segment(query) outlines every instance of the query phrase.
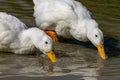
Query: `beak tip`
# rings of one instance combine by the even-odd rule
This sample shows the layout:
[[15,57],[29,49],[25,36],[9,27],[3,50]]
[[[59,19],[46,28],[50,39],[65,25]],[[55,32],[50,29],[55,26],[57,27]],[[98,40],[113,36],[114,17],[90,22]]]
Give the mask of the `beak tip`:
[[102,59],[107,60],[108,58],[108,56],[106,56]]
[[50,59],[52,63],[56,63],[57,62],[57,58],[53,58],[55,59]]
[[54,61],[51,62],[55,63],[58,62],[56,61],[58,60]]

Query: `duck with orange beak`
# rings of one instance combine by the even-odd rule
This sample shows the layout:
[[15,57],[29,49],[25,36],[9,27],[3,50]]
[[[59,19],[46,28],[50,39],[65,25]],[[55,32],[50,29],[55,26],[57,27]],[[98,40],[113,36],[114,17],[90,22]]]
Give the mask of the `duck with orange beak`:
[[[103,34],[101,30],[100,31],[98,23],[95,20],[91,15],[91,14],[87,8],[79,2],[75,0],[33,0],[34,4],[35,4],[34,9],[34,15],[37,26],[39,26],[40,29],[45,29],[43,30],[50,29],[50,28],[55,30],[56,34],[65,38],[74,38],[80,41],[86,41],[90,40],[89,41],[94,44],[93,45],[97,47],[99,53],[102,59],[107,59],[107,55],[105,54],[104,47],[104,43]],[[53,34],[53,31],[49,30],[49,31],[48,35],[52,35],[51,36],[55,41],[56,39],[58,40],[55,34]],[[51,25],[55,25],[56,26],[51,26]]]
[[1,44],[0,49],[0,51],[7,52],[9,52],[17,54],[31,54],[36,51],[35,50],[37,47],[37,50],[41,51],[43,53],[48,56],[50,60],[51,60],[54,64],[57,60],[54,53],[53,48],[54,45],[53,42],[52,38],[50,37],[43,31],[38,28],[35,27],[29,28],[21,21],[17,18],[16,17],[6,13],[2,12],[0,12],[0,46]]

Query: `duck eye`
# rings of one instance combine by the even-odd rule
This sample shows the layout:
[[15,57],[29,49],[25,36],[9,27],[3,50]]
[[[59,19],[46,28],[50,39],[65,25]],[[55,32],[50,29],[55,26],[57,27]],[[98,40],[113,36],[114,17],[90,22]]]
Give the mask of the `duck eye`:
[[98,35],[95,35],[95,37],[98,37]]
[[46,44],[48,44],[47,40],[45,43]]

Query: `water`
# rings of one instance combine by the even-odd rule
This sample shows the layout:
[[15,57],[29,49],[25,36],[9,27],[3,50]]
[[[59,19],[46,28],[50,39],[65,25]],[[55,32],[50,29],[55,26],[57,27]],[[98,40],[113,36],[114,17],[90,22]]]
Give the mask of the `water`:
[[[105,36],[105,43],[106,51],[109,56],[109,59],[105,61],[100,60],[97,54],[97,51],[95,47],[89,42],[83,43],[84,42],[79,42],[75,40],[65,40],[60,43],[61,44],[56,44],[55,49],[58,58],[58,62],[54,65],[53,71],[54,69],[54,73],[51,74],[43,70],[41,66],[38,63],[36,59],[33,55],[17,55],[10,53],[0,53],[0,80],[17,80],[20,78],[23,80],[29,79],[30,80],[34,80],[32,79],[38,80],[42,79],[47,80],[51,80],[49,79],[56,80],[68,80],[66,79],[73,80],[120,80],[120,76],[119,78],[120,72],[120,35],[119,37],[120,31],[120,22],[120,4],[119,6],[120,1],[118,0],[85,0],[80,0],[84,5],[88,7],[88,8],[93,14],[95,19],[99,22],[100,26],[100,27],[103,31]],[[35,23],[33,15],[33,2],[29,0],[0,0],[0,11],[9,13],[17,17],[25,23],[27,24],[27,26],[31,27],[35,26]]]

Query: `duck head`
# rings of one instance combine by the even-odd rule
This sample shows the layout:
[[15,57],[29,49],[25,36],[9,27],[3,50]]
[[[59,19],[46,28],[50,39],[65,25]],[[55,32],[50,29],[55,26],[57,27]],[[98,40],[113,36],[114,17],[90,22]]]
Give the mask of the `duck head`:
[[102,31],[99,29],[98,24],[95,20],[88,20],[86,24],[87,35],[88,39],[92,42],[93,45],[97,47],[99,54],[100,55],[102,59],[107,59],[107,55],[105,54],[104,45],[104,39]]
[[[35,47],[43,53],[49,57],[49,58],[53,63],[57,61],[56,57],[53,50],[53,40],[46,34],[41,30],[40,30],[36,28],[34,30],[33,28],[32,33],[31,31],[32,35],[31,36],[32,39],[31,39]],[[33,31],[34,33],[33,32],[32,34]]]

